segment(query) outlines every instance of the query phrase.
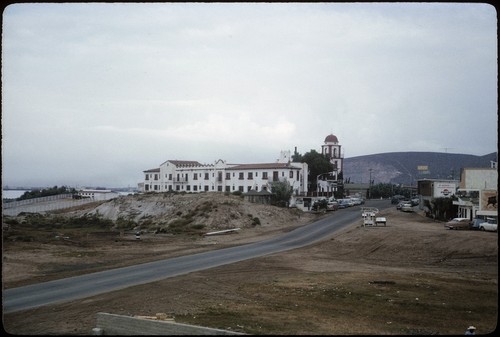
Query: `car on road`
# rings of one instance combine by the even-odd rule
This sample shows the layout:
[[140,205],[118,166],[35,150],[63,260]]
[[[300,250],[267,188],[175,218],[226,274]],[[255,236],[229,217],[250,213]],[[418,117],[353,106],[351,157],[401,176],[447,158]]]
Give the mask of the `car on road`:
[[488,218],[487,221],[479,224],[479,230],[486,231],[497,231],[497,220],[493,218]]
[[472,223],[470,219],[466,218],[454,218],[444,224],[445,228],[458,230],[467,229],[471,229]]

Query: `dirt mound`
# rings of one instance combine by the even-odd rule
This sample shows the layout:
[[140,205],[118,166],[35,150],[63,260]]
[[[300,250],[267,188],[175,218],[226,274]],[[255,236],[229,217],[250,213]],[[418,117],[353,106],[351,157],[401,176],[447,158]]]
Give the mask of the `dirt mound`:
[[274,206],[251,203],[236,195],[219,193],[185,194],[166,193],[156,194],[130,195],[105,202],[92,210],[80,211],[79,214],[97,214],[114,221],[121,220],[136,222],[142,230],[153,229],[159,232],[166,231],[168,227],[177,226],[182,223],[187,224],[192,228],[197,228],[207,230],[220,230],[234,228],[250,228],[259,225],[264,226],[294,223],[301,218],[302,213],[296,209],[279,208]]

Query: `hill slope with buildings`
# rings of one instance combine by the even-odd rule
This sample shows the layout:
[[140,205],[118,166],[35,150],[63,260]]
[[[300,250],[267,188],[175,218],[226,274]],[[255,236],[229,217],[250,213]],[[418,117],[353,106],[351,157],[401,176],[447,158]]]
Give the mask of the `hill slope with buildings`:
[[460,179],[460,173],[462,168],[480,168],[491,167],[491,161],[497,161],[497,154],[496,152],[481,156],[462,154],[430,152],[391,152],[347,158],[344,158],[343,176],[344,180],[348,180],[352,183],[368,183],[370,179],[370,168],[371,170],[371,178],[375,184],[380,183],[409,184],[413,181],[420,179]]

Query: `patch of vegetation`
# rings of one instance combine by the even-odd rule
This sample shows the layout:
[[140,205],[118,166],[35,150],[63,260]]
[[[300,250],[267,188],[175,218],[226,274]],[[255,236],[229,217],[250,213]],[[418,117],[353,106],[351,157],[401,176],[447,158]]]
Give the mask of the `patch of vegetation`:
[[453,205],[453,201],[457,200],[456,196],[451,197],[444,197],[434,198],[430,201],[428,200],[424,200],[424,205],[426,209],[426,216],[434,219],[439,220],[446,221],[457,216],[458,209],[458,205]]
[[272,204],[279,207],[287,207],[293,192],[293,188],[292,187],[288,181],[275,181],[271,183],[271,190],[274,195],[274,197],[272,201]]
[[112,220],[103,218],[100,214],[85,214],[79,217],[64,217],[59,215],[32,213],[26,213],[17,219],[10,219],[9,221],[12,226],[21,226],[24,228],[35,230],[46,230],[77,229],[91,230],[100,229],[104,229],[108,230],[113,227],[114,224]]
[[36,198],[56,195],[63,194],[75,194],[78,192],[73,188],[69,188],[65,186],[57,187],[59,186],[53,186],[55,187],[44,189],[34,189],[30,191],[27,191],[22,195],[18,198],[15,200],[24,200]]
[[148,219],[141,221],[139,221],[138,225],[141,226],[148,227],[153,225],[154,223],[153,219],[149,218]]
[[192,223],[194,219],[190,218],[178,218],[180,219],[176,219],[169,223],[167,228],[166,229],[166,233],[178,234],[187,232],[189,229],[188,225]]
[[78,228],[91,227],[96,228],[107,229],[111,228],[114,224],[112,220],[103,218],[100,214],[86,214],[80,217],[76,217],[68,218],[68,223],[63,227],[68,228]]
[[4,223],[10,225],[15,225],[19,224],[19,221],[17,219],[13,218],[5,217],[3,220]]
[[195,224],[190,226],[191,228],[196,230],[200,230],[206,227],[205,226],[204,224]]
[[115,222],[115,227],[118,229],[131,229],[137,226],[138,224],[134,221],[130,219],[124,219],[126,218],[119,216]]
[[27,235],[20,235],[10,236],[9,235],[8,240],[12,241],[27,242],[34,242],[35,240],[35,238],[33,236],[29,235],[25,234]]
[[328,202],[326,199],[322,199],[314,202],[312,206],[312,210],[315,211],[326,210],[327,208]]
[[214,203],[210,201],[206,201],[202,204],[197,206],[195,209],[196,210],[203,214],[203,213],[207,212],[207,213],[211,212],[214,207],[216,207],[216,205],[212,204]]

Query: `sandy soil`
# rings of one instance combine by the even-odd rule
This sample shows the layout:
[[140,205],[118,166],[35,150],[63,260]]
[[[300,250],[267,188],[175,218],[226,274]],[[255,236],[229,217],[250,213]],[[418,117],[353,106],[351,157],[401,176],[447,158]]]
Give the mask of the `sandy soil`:
[[[165,312],[177,321],[253,334],[315,334],[332,335],[355,334],[462,334],[469,325],[476,325],[478,334],[493,332],[496,328],[498,313],[498,234],[487,232],[446,230],[441,222],[431,220],[418,213],[403,213],[391,207],[380,213],[388,219],[387,227],[361,227],[361,219],[325,241],[303,248],[194,273],[72,302],[3,315],[3,328],[10,334],[36,334],[87,335],[95,325],[97,311],[126,315],[153,315]],[[3,286],[7,288],[104,269],[251,242],[273,236],[324,216],[335,216],[336,212],[320,215],[291,212],[280,213],[280,209],[262,205],[257,207],[245,204],[247,213],[260,216],[261,226],[242,225],[242,229],[232,234],[212,236],[194,235],[163,235],[144,233],[138,241],[132,233],[118,237],[86,233],[85,238],[64,238],[56,242],[4,242],[2,270]],[[234,227],[235,223],[230,222],[225,227]],[[233,216],[229,219],[247,219]],[[220,205],[219,215],[224,212]]]

